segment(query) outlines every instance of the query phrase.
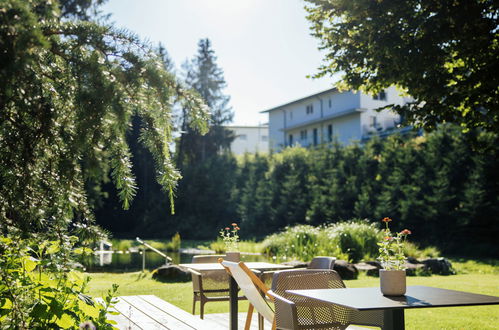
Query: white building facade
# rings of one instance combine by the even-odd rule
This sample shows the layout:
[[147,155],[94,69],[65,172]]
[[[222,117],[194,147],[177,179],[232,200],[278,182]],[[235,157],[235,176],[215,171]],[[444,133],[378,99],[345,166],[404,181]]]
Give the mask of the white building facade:
[[240,155],[246,153],[257,153],[255,152],[263,153],[267,153],[269,150],[269,127],[266,125],[259,126],[226,126],[226,128],[234,132],[235,138],[230,147],[233,154]]
[[292,146],[298,144],[305,147],[328,143],[336,139],[344,145],[364,140],[375,134],[382,133],[395,128],[400,124],[400,116],[394,112],[388,109],[378,112],[373,110],[391,104],[405,104],[410,99],[400,96],[395,87],[391,87],[376,95],[368,95],[361,92],[346,91],[340,92],[335,88],[302,98],[261,112],[269,114],[269,149],[278,151],[287,146]]

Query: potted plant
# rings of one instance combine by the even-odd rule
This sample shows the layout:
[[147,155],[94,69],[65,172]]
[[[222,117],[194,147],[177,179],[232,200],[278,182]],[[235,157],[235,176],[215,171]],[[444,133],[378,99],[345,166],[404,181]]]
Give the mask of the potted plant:
[[392,219],[385,217],[382,221],[384,222],[386,227],[383,231],[383,239],[378,243],[380,255],[378,259],[384,268],[379,270],[380,282],[380,288],[383,295],[395,296],[404,295],[406,291],[406,273],[405,268],[406,258],[403,251],[403,243],[406,238],[412,231],[405,229],[394,236],[390,230],[388,223],[392,221]]
[[230,261],[236,262],[240,262],[240,254],[238,246],[239,238],[238,232],[240,229],[236,223],[232,223],[232,228],[228,227],[221,229],[219,233],[223,240],[225,244],[226,250],[226,259]]

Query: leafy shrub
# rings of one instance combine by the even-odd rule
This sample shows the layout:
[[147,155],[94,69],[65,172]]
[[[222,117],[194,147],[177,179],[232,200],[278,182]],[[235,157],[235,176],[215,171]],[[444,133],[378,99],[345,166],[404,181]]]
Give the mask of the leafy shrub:
[[[118,287],[113,286],[103,304],[95,302],[85,292],[89,279],[78,272],[70,269],[67,251],[73,248],[73,244],[77,241],[77,237],[70,237],[64,240],[62,244],[58,241],[44,241],[37,244],[33,241],[14,239],[0,236],[0,323],[8,328],[35,329],[64,328],[76,328],[81,324],[88,321],[93,323],[98,329],[113,329],[114,321],[105,319],[113,303],[112,298]],[[83,253],[85,249],[79,248],[76,252]]]
[[221,254],[224,253],[226,248],[224,242],[219,236],[216,241],[210,243],[209,248],[209,249],[214,250],[217,254]]
[[[288,227],[282,232],[267,236],[262,243],[262,251],[276,260],[280,261],[296,259],[304,261],[310,261],[314,256],[323,255],[327,255],[352,262],[358,262],[362,260],[373,260],[377,258],[378,254],[378,248],[377,243],[382,237],[382,232],[377,228],[376,224],[370,223],[366,220],[359,220],[357,219],[346,222],[342,222],[325,226],[315,227],[307,225],[299,225],[292,227]],[[439,250],[430,247],[420,251],[414,243],[406,242],[407,256],[422,257],[434,257],[439,256]]]
[[382,234],[380,230],[376,228],[376,224],[370,223],[366,221],[357,220],[353,220],[348,222],[341,222],[330,226],[325,229],[327,235],[330,240],[331,244],[336,245],[340,252],[348,255],[348,260],[352,262],[358,262],[363,259],[376,259],[378,252],[377,242],[379,242],[382,236]]
[[417,244],[410,241],[405,241],[404,244],[404,253],[406,257],[410,257],[418,259],[431,258],[436,258],[440,256],[441,254],[439,250],[435,247],[427,247],[421,250]]
[[282,232],[267,236],[263,243],[263,251],[269,255],[277,258],[277,260],[284,260],[296,258],[306,261],[312,260],[313,256],[318,255],[318,237],[320,233],[320,229],[307,225],[299,225],[292,227],[288,227]]

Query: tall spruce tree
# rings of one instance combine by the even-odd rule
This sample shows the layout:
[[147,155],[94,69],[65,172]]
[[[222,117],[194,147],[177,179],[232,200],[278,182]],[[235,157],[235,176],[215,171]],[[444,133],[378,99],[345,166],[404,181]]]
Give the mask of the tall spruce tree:
[[217,58],[211,44],[210,39],[201,39],[198,44],[198,53],[191,61],[184,63],[183,67],[185,71],[185,81],[188,86],[197,91],[204,100],[209,108],[211,113],[209,126],[210,130],[207,134],[203,136],[189,126],[192,119],[191,113],[185,109],[182,109],[181,120],[181,129],[183,133],[179,140],[177,147],[177,163],[179,167],[183,167],[190,163],[191,164],[204,160],[208,157],[218,154],[220,151],[229,150],[230,144],[234,138],[232,132],[223,126],[233,121],[233,111],[228,105],[230,97],[223,94],[223,90],[226,86],[223,71],[216,63]]

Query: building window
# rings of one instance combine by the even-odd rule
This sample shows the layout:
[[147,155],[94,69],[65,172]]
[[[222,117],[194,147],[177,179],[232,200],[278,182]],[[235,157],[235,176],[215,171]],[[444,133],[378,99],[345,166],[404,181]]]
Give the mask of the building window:
[[317,128],[314,128],[313,131],[313,142],[314,146],[317,146],[318,144],[318,132]]
[[289,113],[289,119],[292,120],[293,118],[293,113],[291,110]]
[[328,103],[329,108],[333,107],[332,106],[332,102],[331,98],[329,98]]
[[266,142],[268,141],[268,136],[264,135],[261,136],[261,141]]
[[289,142],[289,146],[292,146],[293,144],[293,135],[291,134],[289,134],[288,138]]
[[377,117],[375,116],[370,116],[370,127],[376,128],[377,124]]
[[331,124],[329,124],[327,128],[328,132],[327,130],[328,142],[332,142],[333,140],[333,125]]
[[241,134],[237,137],[241,140],[247,140],[247,135],[245,134]]
[[311,104],[309,105],[307,105],[306,108],[306,114],[313,114],[313,105]]
[[300,138],[302,141],[306,141],[307,139],[307,130],[301,130],[300,133]]
[[386,93],[385,91],[381,91],[380,93],[373,95],[373,99],[375,100],[386,101],[387,99]]

